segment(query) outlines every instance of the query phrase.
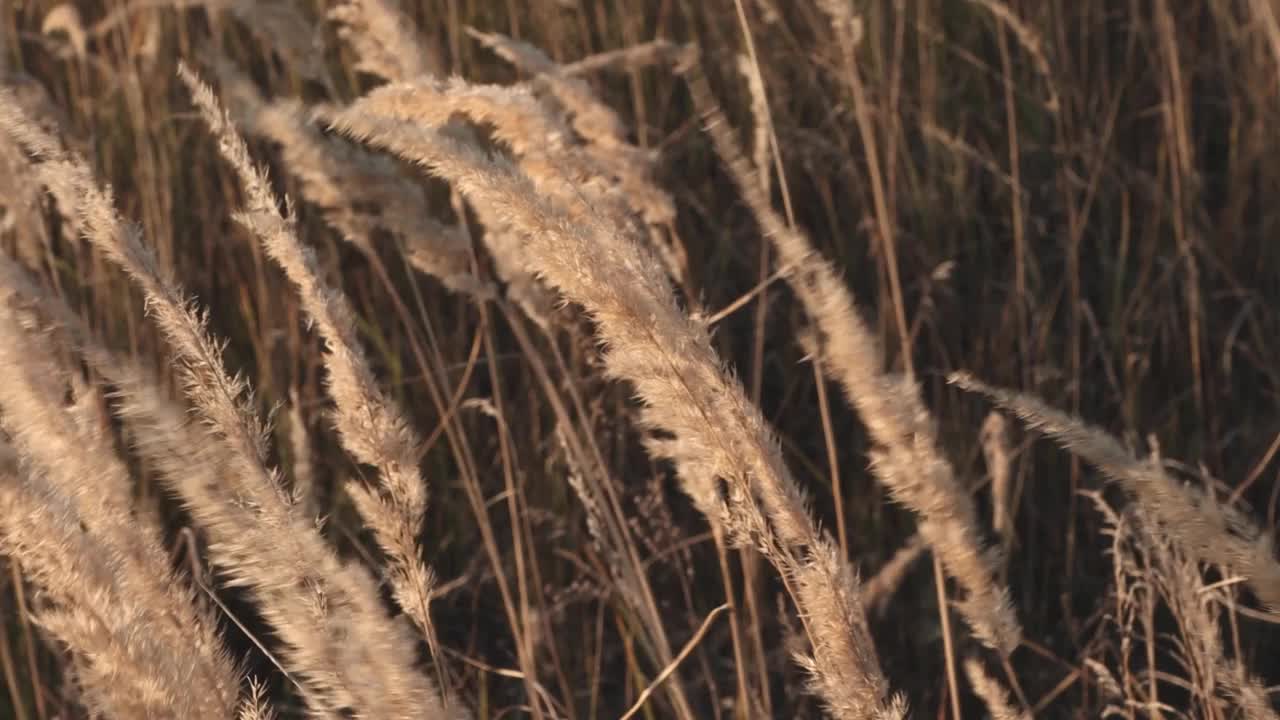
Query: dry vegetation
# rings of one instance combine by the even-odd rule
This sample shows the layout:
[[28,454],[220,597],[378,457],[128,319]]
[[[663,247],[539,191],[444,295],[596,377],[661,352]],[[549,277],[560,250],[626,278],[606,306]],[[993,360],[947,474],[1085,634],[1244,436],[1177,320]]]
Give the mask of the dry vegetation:
[[0,0],[0,704],[0,718],[678,718],[1273,718],[1280,572],[1273,541],[1280,484],[1280,252],[1271,197],[1280,192],[1280,9],[1271,1],[766,0],[97,0],[74,3]]

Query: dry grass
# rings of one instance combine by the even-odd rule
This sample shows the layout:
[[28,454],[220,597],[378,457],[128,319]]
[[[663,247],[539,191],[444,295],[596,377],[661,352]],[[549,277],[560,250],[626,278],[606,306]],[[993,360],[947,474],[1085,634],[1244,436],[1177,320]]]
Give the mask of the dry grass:
[[[531,718],[980,717],[1271,718],[1280,567],[1274,552],[1280,256],[1268,242],[1275,171],[1277,12],[1265,2],[1109,7],[1105,2],[797,3],[785,13],[770,0],[696,3],[271,2],[36,2],[0,6],[0,519],[2,718]],[[1014,416],[1070,451],[1057,456],[1011,426]]]

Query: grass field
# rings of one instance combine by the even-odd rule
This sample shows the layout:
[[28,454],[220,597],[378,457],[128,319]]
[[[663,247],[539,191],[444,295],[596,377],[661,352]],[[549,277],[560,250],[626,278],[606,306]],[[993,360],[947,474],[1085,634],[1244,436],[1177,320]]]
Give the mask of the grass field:
[[1280,567],[1273,548],[1280,484],[1280,8],[1273,0],[227,0],[0,1],[0,718],[715,718],[1275,718]]

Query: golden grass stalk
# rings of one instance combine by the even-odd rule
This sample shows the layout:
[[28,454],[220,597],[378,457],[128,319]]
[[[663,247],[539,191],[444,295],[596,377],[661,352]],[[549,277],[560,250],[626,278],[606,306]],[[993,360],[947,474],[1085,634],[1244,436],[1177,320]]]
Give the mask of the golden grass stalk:
[[276,716],[266,697],[266,688],[260,683],[255,681],[251,683],[249,695],[243,701],[237,716],[238,720],[275,720]]
[[1275,561],[1272,538],[1245,515],[1188,486],[1177,484],[1157,464],[1138,460],[1114,438],[1102,430],[1050,407],[1035,397],[1014,391],[992,387],[962,372],[950,375],[949,382],[963,389],[984,395],[1001,407],[1015,414],[1029,426],[1047,434],[1065,449],[1080,456],[1131,493],[1149,513],[1167,527],[1173,538],[1186,552],[1197,559],[1231,568],[1245,576],[1255,594],[1271,611],[1280,611],[1280,564]]
[[381,391],[358,337],[355,313],[342,290],[324,282],[313,252],[299,241],[291,212],[281,213],[264,171],[255,166],[229,115],[220,106],[211,89],[183,64],[178,71],[215,138],[222,155],[238,175],[248,206],[233,217],[251,233],[297,287],[305,311],[324,341],[328,391],[336,406],[331,419],[345,450],[360,462],[377,468],[383,494],[352,483],[347,489],[359,513],[388,557],[390,582],[397,602],[426,638],[439,668],[444,668],[429,611],[434,575],[423,559],[417,536],[422,526],[427,500],[427,489],[418,467],[418,453],[423,441],[398,405]]
[[638,150],[626,143],[622,121],[612,109],[598,100],[583,80],[563,74],[559,66],[539,49],[527,43],[495,33],[487,33],[468,27],[467,33],[510,63],[534,76],[563,106],[574,128],[587,143],[626,152],[627,157],[618,158],[620,167],[643,167],[646,163],[631,163]]
[[[491,299],[493,291],[469,272],[470,248],[466,231],[460,226],[446,228],[423,214],[426,200],[420,188],[399,175],[394,163],[384,156],[372,154],[341,139],[323,135],[302,118],[299,104],[290,100],[264,103],[255,88],[222,64],[224,93],[230,88],[232,113],[243,128],[276,139],[282,146],[285,165],[302,180],[303,197],[321,206],[328,221],[361,249],[372,251],[368,237],[373,223],[404,238],[407,260],[418,269],[438,277],[450,288],[468,290],[475,300]],[[628,591],[623,594],[642,619],[649,648],[659,666],[665,666],[673,659],[662,618],[635,553],[628,557]],[[534,280],[517,259],[518,237],[501,233],[509,242],[488,235],[489,245],[511,249],[494,254],[507,262],[499,262],[500,275],[511,276],[501,270],[514,265],[521,279]],[[693,717],[679,681],[664,684],[681,717]],[[397,89],[438,85],[423,77],[419,82],[395,84],[381,91],[394,99]],[[542,307],[551,307],[551,296],[543,288]],[[547,311],[539,308],[529,313],[537,319],[545,318]],[[474,112],[485,113],[484,105],[478,102]],[[510,290],[519,297],[518,280]],[[460,133],[468,128],[452,122]],[[377,207],[376,213],[368,213],[369,206]],[[630,549],[625,540],[617,545]]]
[[[557,198],[561,204],[584,214],[603,210],[623,214],[628,212],[624,197],[601,181],[603,171],[570,140],[568,127],[525,89],[470,85],[459,80],[443,81],[422,79],[412,82],[390,84],[370,92],[362,101],[368,108],[391,117],[422,122],[466,136],[468,128],[457,123],[460,116],[491,127],[495,138],[507,147],[531,176],[541,179],[539,190]],[[607,522],[606,546],[617,550],[624,561],[623,580],[628,587],[627,602],[636,608],[644,626],[648,649],[660,666],[666,666],[673,657],[663,622],[639,561],[629,546],[624,525]],[[485,224],[485,237],[500,273],[511,283],[507,291],[522,292],[520,288],[547,294],[536,302],[548,308],[553,299],[542,285],[536,285],[520,247],[521,239],[505,219],[484,208],[476,208],[476,214]],[[679,716],[693,717],[680,682],[675,680],[666,684]],[[616,501],[606,490],[610,511],[606,518],[622,517]],[[528,313],[537,320],[546,316],[537,311]],[[588,459],[593,470],[604,470]],[[532,303],[538,295],[527,298]],[[321,118],[330,113],[322,110]]]
[[449,290],[487,296],[490,292],[471,271],[471,248],[465,229],[432,218],[424,211],[428,201],[422,189],[404,177],[391,161],[336,138],[327,137],[315,127],[301,103],[291,99],[265,101],[255,87],[225,61],[213,62],[222,86],[226,103],[238,126],[246,133],[271,140],[280,146],[282,166],[298,180],[302,198],[320,209],[325,221],[347,241],[365,253],[373,252],[372,237],[377,229],[388,231],[402,247],[406,258],[415,268],[436,278]]
[[[572,141],[569,127],[558,117],[547,110],[527,88],[520,86],[476,85],[457,78],[441,80],[427,78],[408,82],[391,83],[372,90],[358,101],[364,111],[395,119],[414,121],[438,128],[449,127],[451,132],[463,133],[462,128],[450,124],[457,114],[477,124],[491,126],[494,138],[507,146],[530,178],[539,184],[539,189],[567,204],[584,205],[582,192],[605,197],[598,172],[581,156],[570,152]],[[322,108],[318,113],[323,121],[330,113]],[[575,187],[585,181],[588,186],[574,193]]]
[[18,309],[18,300],[7,286],[0,286],[0,366],[7,373],[0,380],[0,424],[26,465],[26,482],[6,482],[0,544],[40,589],[48,603],[38,614],[39,621],[73,651],[78,678],[93,705],[128,717],[139,708],[159,709],[193,718],[227,718],[236,706],[240,672],[222,645],[214,616],[197,604],[191,588],[171,571],[159,528],[147,514],[131,510],[131,481],[93,407],[82,392],[70,407],[63,403],[71,379],[55,362],[50,337],[30,315]]
[[1008,655],[1020,642],[1021,629],[1006,589],[999,581],[999,552],[983,545],[974,502],[955,477],[954,469],[940,450],[932,420],[913,378],[892,376],[883,371],[879,344],[858,313],[852,293],[828,261],[818,256],[806,234],[786,224],[772,208],[714,96],[693,52],[680,66],[714,147],[765,235],[777,251],[788,281],[817,327],[824,371],[841,386],[848,401],[858,412],[877,447],[872,454],[872,469],[894,498],[920,517],[919,532],[966,594],[958,606],[976,637],[989,646]]
[[[620,214],[628,212],[620,197],[600,181],[600,174],[591,161],[569,145],[569,129],[523,88],[469,85],[459,80],[447,81],[420,80],[412,83],[396,83],[373,90],[361,101],[368,108],[392,118],[417,121],[465,136],[466,129],[453,121],[459,116],[492,126],[495,138],[507,146],[531,176],[539,178],[539,189],[582,214],[602,211]],[[474,210],[485,226],[485,239],[500,275],[508,282],[507,291],[544,330],[549,327],[547,316],[554,299],[529,268],[520,234],[508,219],[481,205]],[[657,661],[665,667],[672,659],[672,651],[646,579],[640,574],[632,576],[631,588],[635,593],[628,601],[636,606],[645,628],[648,647]],[[679,717],[692,717],[681,683],[676,679],[666,685]],[[642,573],[640,560],[633,555],[626,557],[625,568],[634,573]],[[627,541],[614,537],[613,547],[627,549]]]
[[963,663],[963,667],[973,689],[986,706],[993,720],[1031,720],[1031,715],[1015,708],[1007,690],[999,681],[989,675],[978,660],[968,657]]
[[1012,546],[1015,532],[1013,521],[1012,472],[1013,453],[1008,434],[1008,424],[1001,413],[993,410],[982,423],[979,437],[991,485],[992,526],[1001,543],[1007,563],[1007,555]]
[[511,163],[428,127],[382,115],[360,101],[331,119],[335,130],[396,153],[451,182],[471,204],[502,216],[521,233],[529,266],[570,300],[583,306],[596,321],[609,375],[631,382],[643,403],[642,421],[675,437],[650,443],[650,450],[675,460],[685,491],[712,522],[721,524],[740,542],[752,542],[778,567],[801,611],[814,652],[808,666],[831,715],[840,718],[902,716],[901,701],[891,698],[873,651],[853,574],[807,513],[803,495],[783,463],[775,440],[758,410],[747,399],[740,384],[724,368],[710,343],[706,327],[680,310],[662,264],[647,251],[625,219],[602,213],[575,218],[547,199],[534,182]]
[[[423,78],[412,82],[392,83],[369,92],[362,101],[364,107],[388,117],[425,123],[433,127],[449,126],[452,132],[465,132],[451,120],[458,115],[493,128],[493,137],[508,147],[528,176],[537,182],[539,191],[554,197],[577,214],[596,212],[599,205],[606,205],[605,212],[622,211],[624,198],[612,190],[589,159],[571,149],[570,128],[543,106],[526,88],[468,84],[458,78],[446,81]],[[550,329],[555,297],[529,271],[519,234],[506,220],[483,207],[473,208],[485,230],[483,237],[499,277],[507,284],[506,292],[543,331]],[[333,111],[321,109],[316,112],[321,119],[331,118]]]
[[175,671],[177,664],[190,657],[185,652],[175,658],[167,639],[151,634],[155,621],[151,608],[142,608],[116,586],[111,553],[80,528],[75,510],[38,475],[28,473],[24,478],[0,476],[0,551],[11,557],[39,593],[41,608],[34,613],[37,622],[72,651],[70,665],[87,706],[114,717],[169,717],[175,708],[189,710],[189,717],[226,718],[216,706],[200,706],[199,689],[187,685],[188,678]]
[[[535,46],[495,33],[486,33],[467,27],[468,34],[492,50],[500,57],[533,76],[532,87],[550,96],[575,132],[579,141],[574,148],[593,165],[593,176],[606,178],[634,212],[647,224],[650,242],[674,279],[683,283],[687,274],[687,253],[675,235],[676,208],[673,198],[652,180],[655,155],[629,143],[623,121],[612,108],[600,100],[585,81],[571,74]],[[671,45],[663,43],[648,45],[644,52],[622,55],[632,66],[639,60],[660,60],[668,57]]]
[[[653,200],[649,194],[625,183],[617,183],[612,163],[586,149],[592,146],[576,143],[571,127],[524,86],[477,85],[455,78],[445,81],[427,79],[386,85],[367,93],[360,102],[365,111],[393,118],[461,132],[451,121],[456,115],[492,128],[494,138],[510,149],[520,169],[536,184],[538,190],[575,215],[605,213],[620,217],[636,216],[652,223],[666,223],[674,220],[674,207],[669,197],[655,189],[666,200]],[[487,208],[477,208],[487,229],[502,225],[501,220],[483,215]],[[654,209],[653,204],[665,204],[665,209]],[[605,155],[616,158],[616,151]],[[322,118],[330,113],[320,110]]]
[[759,186],[764,196],[769,197],[772,191],[772,169],[770,161],[770,113],[763,78],[749,55],[739,54],[737,58],[737,69],[746,83],[749,92],[752,121],[751,155]]
[[884,613],[897,590],[905,580],[914,563],[929,548],[918,531],[906,540],[884,564],[875,575],[863,584],[863,602],[869,612],[880,616]]
[[420,33],[396,0],[342,0],[329,10],[328,17],[339,25],[338,36],[350,45],[357,57],[353,68],[391,81],[398,81],[440,74],[441,61],[434,49]]
[[32,307],[64,336],[65,341],[94,371],[114,387],[115,415],[131,429],[133,448],[145,462],[158,472],[168,488],[185,501],[198,496],[207,498],[205,505],[212,507],[225,506],[224,510],[231,513],[234,495],[224,474],[229,463],[220,447],[205,442],[205,432],[194,425],[185,407],[171,400],[162,390],[158,379],[131,358],[111,351],[97,340],[84,322],[62,299],[40,287],[27,273],[6,257],[0,256],[0,287],[12,293],[16,299]]
[[416,670],[412,635],[388,619],[372,580],[362,569],[343,563],[317,532],[311,521],[299,514],[275,471],[266,467],[266,430],[254,411],[245,381],[223,370],[220,346],[207,334],[205,324],[177,284],[142,243],[138,231],[119,219],[110,193],[98,187],[83,161],[59,150],[49,137],[31,124],[9,103],[0,102],[0,125],[38,159],[35,178],[57,196],[74,199],[73,210],[93,246],[122,269],[143,289],[152,316],[171,344],[187,394],[200,415],[207,433],[201,446],[224,465],[220,468],[230,488],[176,484],[194,517],[211,536],[210,553],[234,583],[250,587],[266,620],[273,626],[283,646],[287,667],[300,679],[308,704],[317,712],[328,714],[355,713],[388,718],[449,717],[431,683]]
[[567,76],[574,76],[605,69],[619,69],[629,71],[634,71],[657,65],[668,65],[678,58],[680,46],[666,40],[657,39],[618,49],[603,51],[560,66],[560,71]]
[[314,471],[312,442],[306,416],[300,404],[300,399],[296,391],[292,391],[287,412],[289,444],[291,455],[291,491],[302,513],[307,516],[319,518],[319,489],[316,484]]
[[[507,146],[529,175],[539,181],[540,190],[555,196],[580,213],[592,212],[594,203],[620,204],[621,198],[610,193],[596,172],[579,156],[568,152],[569,128],[547,111],[526,89],[470,85],[456,78],[446,81],[422,78],[412,82],[392,83],[369,92],[362,101],[386,116],[426,123],[434,127],[449,126],[452,132],[466,133],[465,127],[452,122],[455,114],[493,127],[494,138]],[[508,295],[543,331],[549,330],[555,301],[552,293],[529,272],[519,235],[507,222],[484,207],[473,208],[485,230],[483,239]],[[322,121],[331,118],[335,111],[322,108],[315,113]]]
[[[1239,658],[1227,658],[1222,639],[1221,606],[1229,603],[1229,584],[1206,585],[1201,575],[1200,561],[1184,551],[1174,529],[1163,524],[1140,503],[1115,512],[1097,492],[1087,493],[1104,515],[1111,536],[1116,578],[1117,618],[1126,634],[1149,638],[1168,637],[1170,651],[1181,675],[1180,682],[1193,690],[1189,702],[1201,717],[1222,716],[1233,707],[1241,711],[1241,716],[1253,720],[1271,720],[1277,717],[1263,683],[1248,673]],[[1159,705],[1157,675],[1150,670],[1145,697],[1140,684],[1131,686],[1129,705]],[[1165,606],[1177,625],[1174,634],[1157,625],[1154,613],[1157,602]],[[1130,672],[1122,645],[1122,659],[1126,675]],[[1152,658],[1149,650],[1146,663]]]

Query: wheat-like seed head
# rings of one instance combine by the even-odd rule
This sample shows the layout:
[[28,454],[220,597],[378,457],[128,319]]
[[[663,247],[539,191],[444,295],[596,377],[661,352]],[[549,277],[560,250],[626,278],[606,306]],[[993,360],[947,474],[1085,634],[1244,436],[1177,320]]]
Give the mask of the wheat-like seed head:
[[818,531],[807,512],[804,497],[782,461],[773,434],[736,379],[725,370],[711,345],[705,327],[680,310],[662,265],[649,254],[624,219],[601,213],[575,218],[544,197],[530,178],[504,159],[491,156],[447,134],[382,113],[359,102],[331,119],[334,128],[350,136],[393,151],[451,182],[471,203],[499,216],[522,234],[526,263],[567,298],[582,305],[596,321],[610,375],[630,382],[644,403],[643,421],[675,437],[651,443],[649,449],[671,454],[676,463],[686,492],[713,523],[720,523],[741,540],[755,544],[797,588],[792,593],[807,624],[816,655],[812,665],[829,709],[839,718],[900,716],[902,707],[890,698],[874,655],[853,576],[832,562],[830,539]]
[[712,143],[763,231],[778,253],[787,278],[816,326],[823,371],[840,384],[850,405],[856,408],[876,446],[872,454],[872,470],[896,499],[920,517],[920,532],[948,572],[966,592],[958,607],[979,640],[1007,655],[1020,643],[1021,629],[1006,588],[999,579],[1000,551],[984,547],[973,501],[956,480],[954,470],[939,448],[932,417],[920,399],[916,381],[884,373],[879,345],[859,315],[852,294],[827,261],[817,255],[809,239],[797,229],[786,225],[771,205],[714,98],[693,52],[680,66]]

